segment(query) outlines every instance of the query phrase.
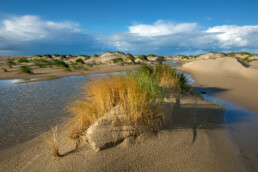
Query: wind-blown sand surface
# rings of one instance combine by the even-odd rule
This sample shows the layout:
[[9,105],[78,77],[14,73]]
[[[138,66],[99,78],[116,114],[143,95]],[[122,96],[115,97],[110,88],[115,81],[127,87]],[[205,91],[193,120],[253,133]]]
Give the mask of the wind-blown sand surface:
[[203,85],[207,92],[214,97],[221,98],[228,101],[241,106],[258,114],[258,108],[257,104],[258,100],[258,73],[257,62],[252,62],[249,68],[242,66],[236,59],[228,57],[223,58],[204,60],[199,60],[187,63],[182,66],[180,70],[190,73],[194,78],[199,85]]
[[165,108],[166,124],[162,130],[156,134],[143,134],[135,138],[128,138],[120,144],[108,149],[97,152],[93,151],[88,144],[83,142],[77,151],[73,151],[74,145],[67,140],[65,128],[59,130],[60,151],[63,157],[59,158],[53,158],[48,147],[39,137],[27,143],[5,151],[0,153],[0,171],[129,171],[218,171],[248,171],[245,166],[237,149],[228,138],[228,133],[224,125],[224,112],[221,107],[195,95],[175,97],[170,94],[166,94],[165,102],[164,104]]
[[248,110],[254,112],[254,115],[246,114],[235,114],[236,116],[232,120],[239,118],[237,123],[233,124],[229,124],[230,129],[232,129],[231,136],[234,140],[239,146],[242,155],[247,161],[249,165],[253,171],[258,171],[258,163],[257,159],[258,155],[257,142],[258,144],[257,129],[258,113],[258,108],[257,104],[258,100],[258,74],[257,61],[251,62],[248,68],[241,65],[236,59],[232,58],[219,58],[214,60],[200,60],[187,63],[182,66],[180,70],[190,73],[196,81],[194,88],[200,92],[205,92],[209,95],[231,102]]

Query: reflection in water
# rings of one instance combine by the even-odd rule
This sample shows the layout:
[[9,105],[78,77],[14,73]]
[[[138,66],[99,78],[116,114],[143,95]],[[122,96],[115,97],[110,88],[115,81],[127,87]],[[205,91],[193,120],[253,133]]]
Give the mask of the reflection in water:
[[166,64],[168,64],[172,66],[179,66],[180,64],[175,61],[164,61],[161,63]]

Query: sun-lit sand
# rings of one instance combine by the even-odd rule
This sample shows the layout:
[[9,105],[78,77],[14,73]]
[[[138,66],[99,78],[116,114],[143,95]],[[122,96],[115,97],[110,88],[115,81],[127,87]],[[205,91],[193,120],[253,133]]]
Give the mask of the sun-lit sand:
[[[230,139],[229,133],[224,120],[224,110],[222,106],[213,103],[206,100],[199,95],[195,93],[184,95],[174,94],[166,90],[166,92],[163,104],[165,108],[165,124],[161,130],[156,134],[150,133],[144,133],[136,137],[131,137],[127,138],[120,144],[111,146],[107,149],[97,152],[92,149],[87,142],[83,141],[77,150],[74,150],[74,145],[66,136],[68,132],[64,126],[59,124],[58,137],[61,157],[57,158],[52,157],[49,149],[40,136],[26,143],[4,151],[0,152],[0,171],[121,171],[125,170],[138,171],[168,171],[249,171],[250,169],[241,156],[240,150]],[[193,86],[195,91],[199,88],[204,89],[215,97],[219,97],[244,107],[257,113],[258,109],[256,104],[258,101],[257,93],[258,83],[258,74],[257,61],[251,62],[249,67],[244,67],[237,59],[219,54],[214,55],[210,54],[201,56],[194,59],[181,59],[181,57],[175,57],[180,61],[186,63],[177,69],[190,73],[194,78],[196,82]],[[98,65],[93,68],[95,69],[85,73],[103,73],[135,69],[139,67],[138,65],[127,65],[123,66],[115,65]],[[66,76],[62,70],[58,75],[58,69],[46,69],[42,69],[34,70],[38,76],[47,76],[54,72],[59,76]],[[69,75],[81,75],[82,73],[77,71],[69,73]],[[7,74],[0,79],[9,78],[13,78]],[[106,54],[106,59],[110,58],[109,54]],[[251,169],[257,169],[254,165]]]

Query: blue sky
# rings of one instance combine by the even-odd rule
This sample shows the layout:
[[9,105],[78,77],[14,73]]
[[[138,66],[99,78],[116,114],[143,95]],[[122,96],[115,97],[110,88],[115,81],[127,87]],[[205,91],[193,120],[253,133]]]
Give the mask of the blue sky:
[[246,0],[169,0],[93,0],[75,0],[71,1],[65,0],[0,0],[0,54],[44,54],[48,53],[71,54],[87,54],[102,53],[108,51],[119,51],[130,52],[136,54],[142,54],[153,53],[162,55],[191,54],[196,54],[211,51],[221,51],[225,52],[236,51],[246,51],[254,53],[258,53],[258,1]]

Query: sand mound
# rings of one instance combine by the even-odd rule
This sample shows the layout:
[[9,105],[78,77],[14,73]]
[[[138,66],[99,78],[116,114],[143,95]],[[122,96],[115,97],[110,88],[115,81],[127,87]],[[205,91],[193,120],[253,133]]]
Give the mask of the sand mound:
[[95,59],[98,61],[104,63],[112,61],[114,59],[122,58],[125,62],[127,56],[124,54],[117,52],[113,53],[107,52],[109,53],[104,53],[104,54],[97,58]]
[[191,62],[183,65],[183,68],[201,72],[216,74],[220,74],[222,71],[225,75],[229,75],[236,74],[240,77],[248,78],[252,78],[257,79],[258,77],[258,70],[254,68],[247,68],[245,67],[235,59],[234,58],[226,57],[224,58],[213,59],[205,60],[200,60]]
[[211,53],[203,54],[198,56],[197,59],[206,59],[204,60],[210,59],[214,59],[218,58],[225,57],[224,55],[220,53],[216,53],[210,52]]

